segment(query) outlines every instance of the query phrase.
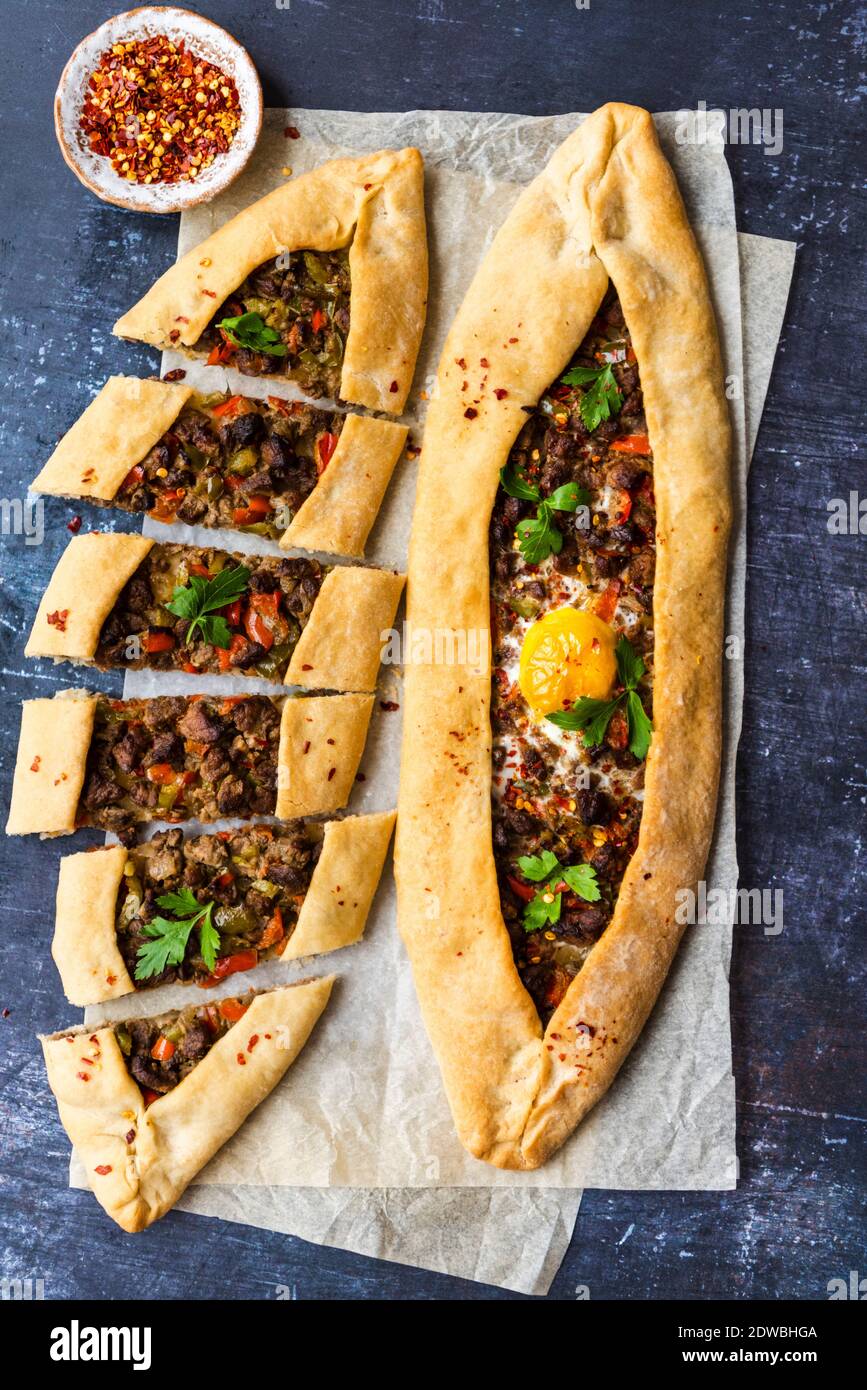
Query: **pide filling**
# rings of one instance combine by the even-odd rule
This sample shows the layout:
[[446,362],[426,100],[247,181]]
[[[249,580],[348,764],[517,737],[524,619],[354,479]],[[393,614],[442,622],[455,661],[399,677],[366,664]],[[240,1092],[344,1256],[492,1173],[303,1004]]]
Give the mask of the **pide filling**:
[[546,1023],[611,919],[623,875],[637,844],[642,808],[645,760],[651,738],[655,529],[652,457],[635,354],[617,296],[612,288],[567,370],[529,413],[503,471],[490,526],[493,645],[493,839],[503,913],[521,978]]
[[127,475],[111,505],[133,512],[147,512],[156,520],[236,529],[278,540],[316,484],[337,448],[344,417],[305,404],[272,397],[265,401],[224,393],[191,398],[171,427]]
[[180,1011],[172,1011],[152,1018],[129,1021],[115,1026],[114,1033],[128,1070],[143,1092],[145,1103],[149,1104],[181,1082],[244,1014],[253,995],[246,999],[228,998],[211,1005],[189,1006]]
[[99,827],[116,833],[124,845],[134,842],[136,824],[145,821],[215,820],[225,816],[274,815],[276,805],[277,760],[281,710],[265,696],[192,696],[123,701],[98,699],[76,824]]
[[308,396],[338,398],[345,345],[350,325],[350,274],[348,249],[326,253],[307,250],[281,254],[255,270],[219,308],[195,348],[208,353],[208,363],[230,365],[245,375],[259,376],[276,373],[293,378]]
[[219,550],[170,544],[155,544],[122,591],[103,625],[94,660],[99,667],[178,669],[194,674],[202,672],[243,674],[281,681],[320,589],[326,570],[314,559],[249,558]]
[[232,974],[254,968],[260,960],[281,954],[293,932],[322,844],[308,836],[301,827],[276,831],[265,825],[185,840],[180,829],[164,831],[130,851],[118,893],[116,912],[117,943],[130,975],[140,987],[181,981],[208,987]]

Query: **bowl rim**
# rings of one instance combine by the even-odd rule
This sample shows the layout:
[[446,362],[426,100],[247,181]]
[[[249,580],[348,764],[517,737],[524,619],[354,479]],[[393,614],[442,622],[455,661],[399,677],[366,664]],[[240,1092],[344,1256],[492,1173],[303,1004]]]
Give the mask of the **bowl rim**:
[[[103,202],[129,210],[157,215],[170,215],[192,208],[219,195],[240,175],[252,156],[260,135],[263,121],[263,93],[258,71],[247,49],[224,27],[208,17],[181,6],[144,5],[110,16],[77,43],[63,68],[54,97],[54,128],[63,160],[83,185]],[[180,185],[189,195],[159,207],[147,206],[148,189],[165,185],[131,184],[138,194],[126,198],[108,191],[83,168],[68,136],[62,113],[62,102],[67,90],[71,68],[83,49],[92,44],[103,31],[120,20],[129,20],[144,13],[163,14],[179,17],[189,16],[225,38],[239,63],[249,67],[253,97],[252,109],[248,108],[245,119],[252,136],[248,153],[233,169],[230,163],[223,178],[215,178],[201,193],[193,182]]]

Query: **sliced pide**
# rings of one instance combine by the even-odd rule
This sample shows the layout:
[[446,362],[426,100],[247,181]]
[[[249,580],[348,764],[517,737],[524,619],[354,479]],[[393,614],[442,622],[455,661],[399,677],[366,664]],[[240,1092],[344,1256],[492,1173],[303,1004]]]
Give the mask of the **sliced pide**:
[[94,1029],[83,1027],[41,1037],[48,1078],[64,1129],[82,1161],[95,1196],[109,1216],[128,1232],[141,1231],[169,1211],[195,1176],[276,1086],[306,1043],[329,998],[334,977],[305,981],[280,989],[192,1005],[183,1010]]
[[325,567],[312,558],[255,557],[208,548],[158,542],[136,535],[97,532],[73,537],[59,562],[41,602],[24,653],[91,664],[101,669],[120,668],[245,675],[311,688],[347,691],[375,689],[383,637],[394,620],[404,576],[367,568]]
[[273,396],[265,400],[227,392],[204,395],[176,383],[113,376],[64,437],[30,488],[32,492],[78,498],[161,521],[240,531],[279,541],[280,545],[360,558],[407,435],[407,428],[392,421],[336,413]]
[[720,748],[721,656],[729,502],[729,430],[716,328],[701,258],[648,113],[612,104],[596,112],[566,141],[519,199],[479,270],[445,344],[427,423],[409,564],[409,630],[462,632],[493,659],[439,662],[419,648],[407,668],[396,860],[400,927],[460,1138],[471,1153],[502,1168],[535,1168],[561,1144],[610,1085],[657,999],[683,930],[675,920],[676,890],[693,885],[703,870],[714,821]]
[[24,701],[7,834],[66,834],[86,825],[112,831],[127,845],[133,842],[137,825],[146,822],[210,821],[271,815],[284,819],[335,812],[347,804],[366,738],[374,697],[361,695],[286,698],[258,696],[170,696],[124,701],[72,690],[52,698]]
[[206,356],[211,364],[231,365],[244,374],[290,376],[308,396],[330,396],[396,415],[403,410],[411,383],[424,324],[427,292],[427,255],[421,154],[413,148],[332,161],[285,184],[231,219],[173,266],[115,326],[115,334],[166,349],[175,348]]
[[145,843],[129,848],[117,845],[63,857],[60,863],[52,953],[69,1002],[84,1007],[149,987],[182,981],[206,988],[271,958],[291,959],[320,954],[350,945],[360,940],[380,876],[395,818],[393,811],[350,817],[318,826],[301,822],[283,827],[260,825],[185,839],[179,829],[162,830]]

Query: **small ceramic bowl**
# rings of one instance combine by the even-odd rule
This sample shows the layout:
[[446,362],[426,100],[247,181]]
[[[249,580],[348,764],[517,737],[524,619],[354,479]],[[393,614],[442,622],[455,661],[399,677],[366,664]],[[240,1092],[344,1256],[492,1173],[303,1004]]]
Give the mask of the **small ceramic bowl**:
[[[263,109],[261,85],[254,64],[245,49],[223,28],[198,14],[176,7],[148,6],[123,13],[105,22],[77,46],[62,73],[55,98],[55,127],[63,158],[83,184],[104,201],[139,212],[175,213],[208,200],[228,187],[247,164],[260,134]],[[94,153],[79,124],[89,77],[99,64],[100,56],[118,42],[150,38],[163,34],[175,43],[183,40],[190,51],[219,67],[236,85],[240,100],[241,122],[228,149],[193,181],[147,184],[128,181],[115,172],[108,157]]]

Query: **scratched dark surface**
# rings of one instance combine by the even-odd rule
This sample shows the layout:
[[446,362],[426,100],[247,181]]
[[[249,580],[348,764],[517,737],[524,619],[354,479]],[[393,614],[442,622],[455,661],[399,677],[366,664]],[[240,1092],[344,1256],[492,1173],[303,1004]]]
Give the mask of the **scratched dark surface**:
[[[776,159],[749,145],[729,148],[740,228],[799,242],[796,278],[751,473],[745,711],[738,772],[739,855],[744,886],[785,889],[785,931],[767,938],[758,926],[737,929],[731,977],[740,1172],[738,1191],[722,1194],[586,1193],[572,1245],[549,1296],[569,1300],[584,1283],[593,1298],[827,1298],[827,1280],[867,1266],[863,1242],[864,1104],[863,952],[857,940],[863,889],[857,877],[864,796],[862,537],[828,534],[826,503],[864,485],[857,459],[865,336],[863,251],[856,230],[865,203],[860,181],[865,10],[840,0],[793,5],[781,0],[592,0],[587,11],[566,0],[293,0],[287,9],[266,0],[213,0],[200,9],[233,30],[259,65],[267,104],[363,109],[452,108],[544,113],[593,107],[614,97],[660,110],[686,106],[783,108],[785,144]],[[313,1246],[290,1238],[173,1212],[131,1246],[87,1194],[67,1190],[67,1150],[33,1035],[70,1019],[48,951],[57,860],[72,842],[7,841],[2,871],[0,1021],[0,1276],[44,1278],[47,1298],[124,1296],[134,1252],[137,1288],[156,1298],[270,1298],[277,1284],[294,1285],[299,1299],[481,1299],[513,1297],[503,1291]],[[157,358],[111,337],[110,325],[173,260],[177,220],[131,215],[98,203],[65,169],[54,141],[50,99],[72,46],[114,10],[85,0],[3,0],[1,53],[4,117],[0,379],[3,384],[2,497],[18,499],[57,439],[111,372],[152,372]],[[43,546],[3,534],[2,665],[3,669],[2,818],[6,817],[21,698],[72,684],[68,670],[23,661],[22,648],[37,602],[65,542],[73,505],[50,502]]]

